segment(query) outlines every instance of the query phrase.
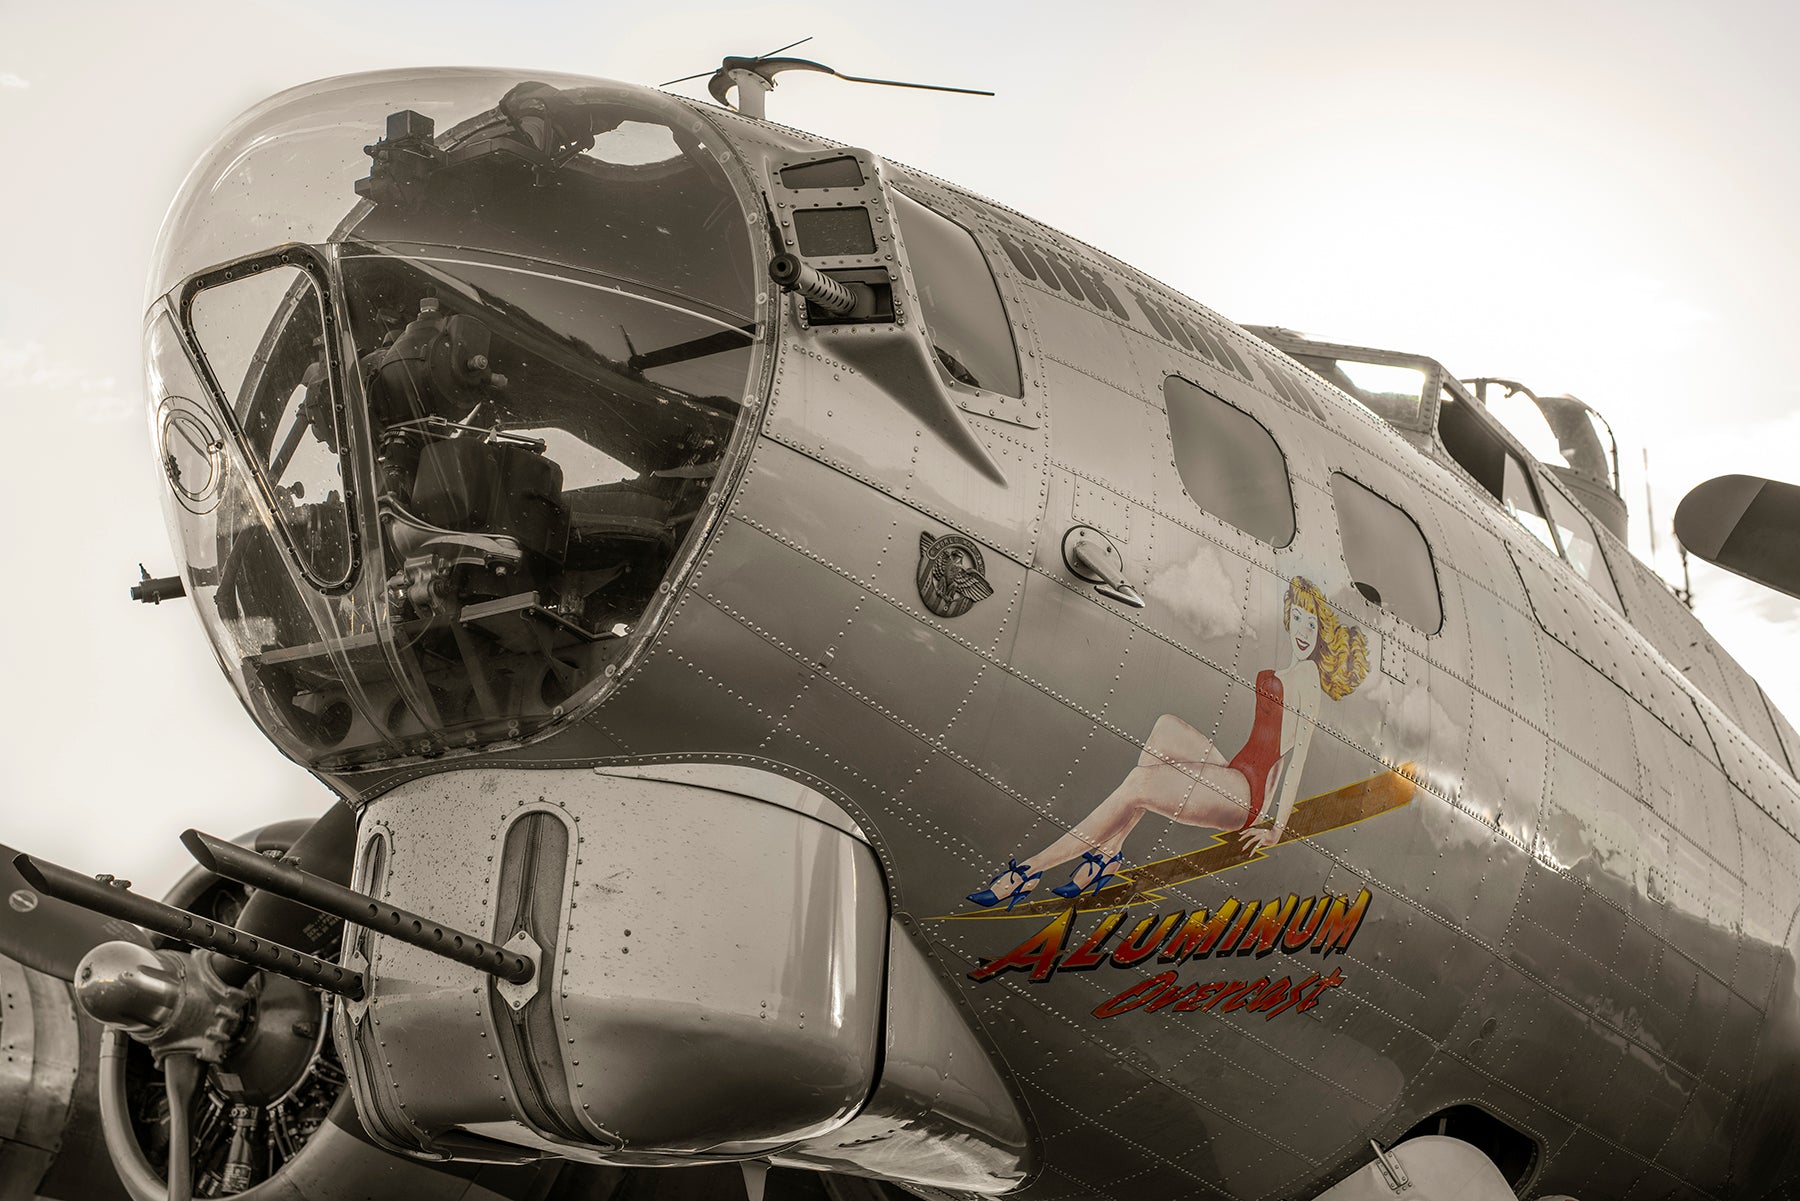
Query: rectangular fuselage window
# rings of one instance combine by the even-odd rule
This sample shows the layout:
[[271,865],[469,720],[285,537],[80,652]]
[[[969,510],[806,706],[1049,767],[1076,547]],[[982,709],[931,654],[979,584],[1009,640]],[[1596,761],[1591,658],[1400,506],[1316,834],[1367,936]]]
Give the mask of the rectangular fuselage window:
[[1250,414],[1178,375],[1165,379],[1164,392],[1176,467],[1186,491],[1201,509],[1260,540],[1279,547],[1291,543],[1296,529],[1291,486],[1284,455],[1269,430]]
[[1442,625],[1441,597],[1429,546],[1415,521],[1405,511],[1342,472],[1332,472],[1330,484],[1339,522],[1345,561],[1355,585],[1364,597],[1427,633],[1435,633]]
[[1011,328],[985,256],[968,230],[901,192],[892,192],[894,213],[902,234],[923,311],[922,316],[940,366],[947,375],[962,384],[1015,397],[1022,396],[1021,378]]

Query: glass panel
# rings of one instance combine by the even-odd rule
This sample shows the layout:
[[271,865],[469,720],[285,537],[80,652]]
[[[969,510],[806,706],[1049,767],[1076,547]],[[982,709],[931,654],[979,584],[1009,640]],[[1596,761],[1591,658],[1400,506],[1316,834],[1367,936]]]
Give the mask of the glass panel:
[[1356,389],[1352,394],[1361,398],[1380,415],[1392,414],[1401,421],[1417,420],[1423,400],[1427,379],[1425,372],[1414,367],[1352,361],[1340,359],[1336,361],[1336,366]]
[[1265,542],[1282,547],[1292,541],[1296,527],[1290,482],[1283,453],[1268,430],[1256,418],[1184,379],[1172,375],[1166,379],[1164,389],[1176,466],[1188,495],[1206,512]]
[[397,252],[344,254],[342,269],[352,336],[358,350],[372,435],[381,449],[377,480],[391,621],[411,683],[409,706],[421,732],[504,730],[524,718],[543,720],[597,676],[644,614],[688,535],[707,511],[705,500],[734,429],[752,353],[753,335],[716,311],[660,291],[566,268],[543,270],[505,257]]
[[1499,389],[1489,388],[1486,406],[1490,414],[1519,441],[1530,454],[1540,462],[1555,466],[1568,466],[1569,462],[1556,435],[1536,401],[1527,393],[1519,391],[1502,396],[1490,395]]
[[1584,476],[1617,493],[1618,482],[1614,475],[1611,450],[1615,443],[1610,429],[1596,411],[1572,396],[1537,397],[1536,404],[1558,443],[1564,463]]
[[[241,278],[196,293],[191,325],[237,419],[200,386],[162,386],[187,364],[187,347],[158,335],[151,346],[153,399],[187,575],[215,646],[260,724],[297,760],[327,769],[529,736],[564,716],[636,642],[665,578],[717,512],[705,503],[735,434],[759,334],[761,270],[749,237],[762,216],[741,203],[727,149],[711,125],[680,102],[644,90],[557,77],[537,93],[551,127],[516,119],[518,77],[474,70],[362,76],[288,91],[243,118],[193,173],[166,226],[155,272],[159,294],[227,259]],[[283,545],[286,533],[321,569],[345,553],[323,520],[340,446],[366,481],[359,587],[329,597],[307,582]],[[298,249],[283,252],[302,267],[245,276],[244,259],[290,242],[320,249],[322,271]],[[333,421],[352,412],[369,439],[344,448]],[[356,359],[326,363],[320,348],[354,340]],[[558,140],[546,161],[525,140],[535,131]],[[341,292],[320,305],[328,270]]]
[[[1617,442],[1610,425],[1598,411],[1584,406],[1594,443],[1601,447],[1603,462],[1598,476],[1616,493],[1621,493],[1621,483],[1616,468]],[[1578,464],[1578,460],[1572,457],[1571,462]]]
[[1427,633],[1435,633],[1442,625],[1441,599],[1429,547],[1414,520],[1403,510],[1342,473],[1334,472],[1330,479],[1339,521],[1345,560],[1357,588],[1364,596]]
[[[379,239],[403,225],[407,240],[480,247],[657,281],[746,316],[753,312],[763,264],[750,262],[741,206],[719,165],[725,146],[711,126],[684,103],[658,93],[574,76],[534,73],[528,78],[563,89],[548,106],[575,130],[594,134],[587,149],[574,140],[551,169],[529,168],[511,145],[515,126],[494,109],[524,79],[516,73],[484,68],[402,70],[341,77],[284,91],[242,116],[196,165],[171,209],[153,264],[151,292],[161,296],[193,273],[287,243],[318,245],[342,239],[353,223],[364,240]],[[406,203],[370,205],[355,188],[376,166],[366,149],[393,133],[388,117],[402,111],[433,124],[421,140],[464,152],[427,169],[421,144],[390,160],[422,167]]]
[[154,409],[154,429],[169,488],[163,494],[165,514],[178,549],[187,593],[239,698],[264,730],[288,756],[310,764],[346,745],[382,742],[380,730],[370,724],[367,697],[347,680],[338,657],[318,650],[321,635],[343,647],[355,640],[350,630],[369,627],[368,617],[354,615],[352,593],[328,598],[300,580],[291,556],[283,550],[258,501],[248,465],[239,445],[226,438],[216,406],[205,401],[206,392],[169,317],[159,317],[147,330],[147,386]]
[[328,586],[342,583],[350,572],[349,513],[343,496],[336,411],[325,355],[321,301],[313,278],[296,266],[279,265],[198,291],[193,295],[188,319],[225,403],[236,416],[249,451],[268,482],[283,525],[304,566],[315,579]]
[[1016,397],[1023,393],[1011,328],[986,259],[969,231],[900,192],[893,192],[893,204],[923,309],[923,318],[943,370],[961,383]]
[[1535,537],[1555,554],[1558,548],[1551,534],[1548,521],[1544,517],[1535,499],[1526,470],[1518,458],[1509,452],[1505,456],[1502,502],[1509,513]]
[[1623,606],[1591,523],[1575,504],[1567,499],[1555,487],[1548,487],[1544,494],[1563,546],[1566,558],[1579,576],[1585,580],[1617,611],[1623,613]]
[[1428,385],[1426,372],[1418,368],[1363,362],[1317,355],[1295,354],[1295,359],[1383,420],[1406,429],[1418,429],[1421,423],[1425,391]]
[[1474,402],[1461,400],[1446,387],[1441,393],[1437,433],[1447,453],[1485,490],[1498,500],[1505,492],[1505,461],[1508,456],[1507,446],[1479,413]]

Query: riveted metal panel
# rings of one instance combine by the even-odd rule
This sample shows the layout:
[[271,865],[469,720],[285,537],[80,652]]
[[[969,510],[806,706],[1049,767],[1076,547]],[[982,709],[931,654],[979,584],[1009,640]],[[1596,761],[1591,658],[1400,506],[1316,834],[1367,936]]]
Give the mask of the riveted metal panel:
[[[746,512],[720,534],[695,585],[708,602],[754,627],[759,636],[818,673],[825,682],[879,707],[903,728],[937,736],[950,725],[971,683],[988,662],[981,655],[1011,642],[1024,570],[998,553],[985,556],[985,578],[994,593],[954,617],[941,619],[925,610],[918,587],[922,535],[936,537],[949,531],[880,493],[860,486],[800,456],[782,452],[770,456],[771,467],[753,477]],[[758,689],[761,701],[779,713],[819,686],[810,677],[785,690]],[[908,648],[902,665],[895,648]]]
[[1551,697],[1547,733],[1559,746],[1590,764],[1616,787],[1635,792],[1638,781],[1638,757],[1631,717],[1632,699],[1579,656],[1558,643],[1545,647],[1544,663]]
[[13,1184],[25,1183],[25,1193],[30,1194],[62,1143],[80,1068],[80,1042],[75,1009],[67,983],[0,955],[0,1141],[14,1145]]
[[[1698,1188],[1714,1193],[1725,1191],[1730,1179],[1733,1153],[1732,1124],[1731,1115],[1737,1100],[1703,1084],[1694,1089],[1688,1104],[1668,1138],[1667,1149],[1661,1157],[1661,1166],[1677,1174],[1684,1192]],[[1650,1168],[1642,1168],[1643,1176],[1655,1175]],[[1668,1184],[1665,1176],[1659,1183]]]
[[1119,492],[1086,478],[1077,478],[1075,482],[1071,516],[1075,522],[1095,527],[1119,543],[1131,544],[1133,524],[1132,515],[1134,505]]
[[1778,827],[1789,840],[1800,840],[1800,787],[1763,748],[1755,744],[1728,718],[1711,704],[1702,704],[1701,710],[1721,760],[1726,778]]
[[1787,957],[1791,920],[1797,903],[1796,882],[1787,866],[1791,854],[1792,840],[1765,814],[1744,798],[1738,806],[1742,856],[1741,875],[1745,897],[1743,957],[1734,986],[1746,998],[1766,1006],[1781,959]]
[[[762,687],[779,696],[795,696],[816,670],[795,659],[710,602],[692,595],[677,605],[664,638],[639,669],[618,690],[627,703],[610,705],[593,719],[610,740],[629,754],[657,755],[686,749],[746,753],[768,737],[779,723],[779,711],[769,708]],[[704,732],[698,745],[667,719],[678,712],[691,729]],[[759,686],[754,696],[744,691],[753,679]]]
[[1721,686],[1718,690],[1702,689],[1739,728],[1780,766],[1787,767],[1786,757],[1770,711],[1757,684],[1725,649],[1709,636],[1697,649],[1703,649],[1716,664]]
[[1767,705],[1759,687],[1652,571],[1628,553],[1611,535],[1600,532],[1632,625],[1704,694],[1792,775],[1800,745],[1789,727],[1786,744],[1783,740],[1784,720]]
[[1790,775],[1800,776],[1800,735],[1781,711],[1779,711],[1764,693],[1763,698],[1776,730],[1781,746],[1790,769]]
[[1051,405],[1049,415],[1054,424],[1057,398],[1072,372],[1103,386],[1107,391],[1143,400],[1144,394],[1128,349],[1126,336],[1118,326],[1073,301],[1035,289],[1028,289],[1028,307],[1039,337],[1042,354],[1047,364],[1058,364],[1067,370],[1060,378],[1047,376]]
[[1028,556],[1042,497],[1039,477],[1044,433],[1011,426],[969,426],[1006,477],[1004,483],[992,479],[858,369],[834,355],[829,344],[815,345],[792,331],[782,342],[765,432],[773,440],[825,462],[866,485],[898,495],[917,509],[1021,560]]
[[[1090,481],[1133,498],[1149,496],[1148,482],[1153,469],[1148,447],[1161,416],[1137,398],[1118,393],[1103,384],[1054,362],[1049,372],[1053,391],[1051,457],[1056,464],[1076,471]],[[1070,509],[1066,506],[1046,521],[1070,516]]]
[[1554,560],[1508,547],[1535,616],[1548,634],[1613,682],[1667,726],[1676,737],[1705,753],[1712,754],[1711,741],[1695,710],[1694,703],[1666,666],[1665,658],[1606,606],[1595,606],[1585,585],[1578,589],[1573,578]]

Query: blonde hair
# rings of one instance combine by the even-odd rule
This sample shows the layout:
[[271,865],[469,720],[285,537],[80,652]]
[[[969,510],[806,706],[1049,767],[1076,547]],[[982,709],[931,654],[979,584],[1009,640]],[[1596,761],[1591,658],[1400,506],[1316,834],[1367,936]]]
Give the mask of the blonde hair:
[[1284,628],[1288,626],[1293,608],[1298,607],[1313,615],[1319,622],[1319,636],[1311,657],[1318,667],[1322,691],[1333,700],[1340,700],[1354,690],[1366,677],[1368,670],[1367,637],[1359,627],[1340,621],[1324,595],[1313,583],[1303,577],[1295,577],[1290,580],[1284,607]]

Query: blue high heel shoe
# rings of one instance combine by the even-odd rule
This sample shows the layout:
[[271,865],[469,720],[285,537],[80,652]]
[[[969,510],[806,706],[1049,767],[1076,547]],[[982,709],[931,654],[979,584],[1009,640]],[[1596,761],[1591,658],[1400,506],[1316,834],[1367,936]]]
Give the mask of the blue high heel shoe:
[[[1029,865],[1020,865],[1010,857],[1008,867],[993,877],[987,888],[968,895],[968,900],[984,908],[992,908],[1005,900],[1008,911],[1032,892],[1036,882],[1041,878],[1042,872],[1032,873]],[[996,892],[993,886],[1006,878],[1016,874],[1018,881],[1010,892],[1003,895]]]
[[[1089,890],[1097,893],[1117,877],[1114,870],[1122,861],[1122,853],[1116,853],[1109,858],[1095,851],[1085,852],[1073,870],[1069,881],[1055,887],[1050,891],[1061,897],[1072,899]],[[1091,879],[1085,884],[1078,882],[1084,869],[1091,865],[1094,873]]]

